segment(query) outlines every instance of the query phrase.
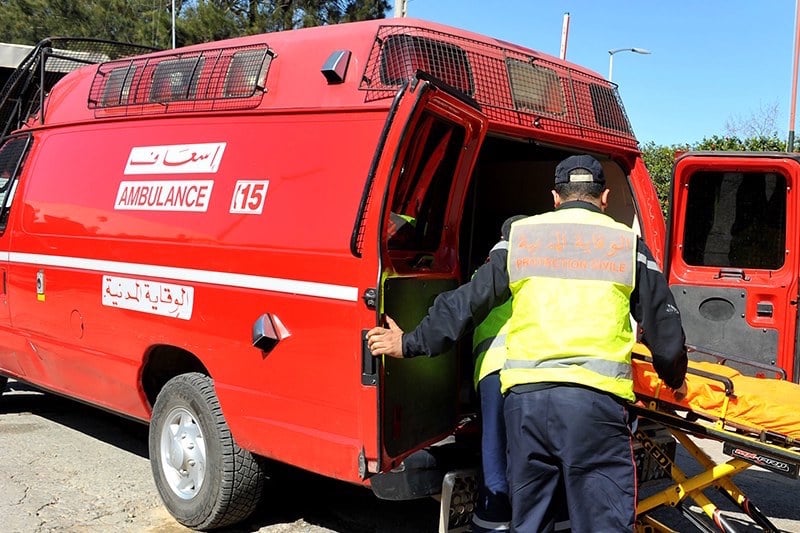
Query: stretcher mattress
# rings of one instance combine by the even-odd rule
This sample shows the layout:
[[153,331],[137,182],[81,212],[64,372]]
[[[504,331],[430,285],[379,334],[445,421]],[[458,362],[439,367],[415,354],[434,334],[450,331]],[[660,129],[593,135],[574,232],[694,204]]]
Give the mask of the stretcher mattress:
[[[641,400],[656,399],[690,411],[704,418],[715,421],[720,420],[735,427],[754,433],[770,432],[779,434],[795,441],[800,441],[800,385],[788,381],[743,375],[735,369],[718,363],[690,361],[686,378],[687,394],[683,400],[677,400],[672,392],[658,377],[651,362],[636,358],[636,353],[649,356],[646,350],[637,350],[632,361],[635,393]],[[733,384],[732,394],[726,394],[726,383],[722,380],[699,375],[693,372],[698,371],[726,378]]]

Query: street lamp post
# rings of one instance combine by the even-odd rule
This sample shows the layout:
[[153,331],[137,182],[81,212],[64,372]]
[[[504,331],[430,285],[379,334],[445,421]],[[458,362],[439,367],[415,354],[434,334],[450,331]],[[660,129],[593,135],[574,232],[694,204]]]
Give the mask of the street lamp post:
[[609,63],[608,80],[612,82],[613,64],[613,59],[615,54],[621,52],[631,52],[639,54],[652,54],[649,50],[641,48],[635,47],[629,47],[625,48],[621,48],[613,49],[608,51],[609,55]]

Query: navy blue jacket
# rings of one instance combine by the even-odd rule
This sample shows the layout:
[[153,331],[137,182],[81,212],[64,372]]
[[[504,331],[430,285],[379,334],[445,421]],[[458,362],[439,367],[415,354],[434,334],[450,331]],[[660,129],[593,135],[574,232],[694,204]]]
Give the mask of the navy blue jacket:
[[[458,339],[482,322],[494,307],[503,303],[511,296],[507,266],[507,247],[497,245],[490,253],[487,261],[475,273],[470,281],[453,290],[438,295],[426,316],[414,330],[403,335],[402,344],[404,357],[441,354],[451,348]],[[638,238],[635,286],[630,298],[630,312],[642,330],[641,340],[651,351],[655,370],[668,387],[677,388],[683,383],[688,363],[680,315],[665,278],[644,241]],[[580,208],[601,211],[595,206],[586,202],[575,201],[562,204],[559,209]]]

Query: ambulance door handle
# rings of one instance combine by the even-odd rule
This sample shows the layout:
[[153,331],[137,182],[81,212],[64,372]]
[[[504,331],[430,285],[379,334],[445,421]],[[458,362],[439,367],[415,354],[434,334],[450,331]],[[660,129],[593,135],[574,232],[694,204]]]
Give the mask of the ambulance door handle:
[[717,275],[714,276],[714,279],[731,278],[736,278],[740,279],[744,281],[749,281],[750,279],[745,273],[744,269],[736,268],[721,268]]
[[757,302],[757,316],[762,317],[773,317],[773,307],[772,303],[766,302]]
[[373,356],[369,348],[366,335],[368,331],[365,329],[361,331],[362,353],[362,358],[361,381],[362,385],[371,385],[373,386],[377,384],[378,361],[378,357]]

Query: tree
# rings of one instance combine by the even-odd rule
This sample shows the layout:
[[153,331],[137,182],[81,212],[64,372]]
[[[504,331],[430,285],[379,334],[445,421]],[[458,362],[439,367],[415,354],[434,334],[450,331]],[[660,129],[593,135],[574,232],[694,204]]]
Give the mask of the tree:
[[656,190],[663,213],[666,215],[668,208],[669,197],[672,175],[673,164],[677,154],[690,150],[689,145],[672,145],[670,146],[658,145],[651,141],[646,144],[642,149],[642,154],[644,162]]
[[777,120],[780,109],[779,103],[776,101],[770,104],[760,104],[759,108],[746,117],[738,116],[733,116],[726,121],[725,128],[727,136],[740,138],[744,139],[749,138],[770,138],[778,136]]
[[3,13],[3,23],[0,27],[0,41],[22,44],[34,44],[46,37],[55,36],[95,37],[105,39],[149,45],[163,46],[168,43],[169,30],[169,12],[163,0],[156,2],[149,0],[0,0],[0,9]]
[[[54,36],[93,37],[166,48],[171,47],[171,0],[0,0],[0,10],[3,14],[3,23],[0,27],[0,42],[34,44],[45,37]],[[176,22],[176,42],[179,46],[249,34],[370,19],[383,18],[391,6],[387,0],[175,0]]]
[[785,142],[779,139],[775,136],[755,136],[742,139],[735,136],[714,136],[704,139],[694,145],[693,150],[730,151],[784,151],[786,147]]

